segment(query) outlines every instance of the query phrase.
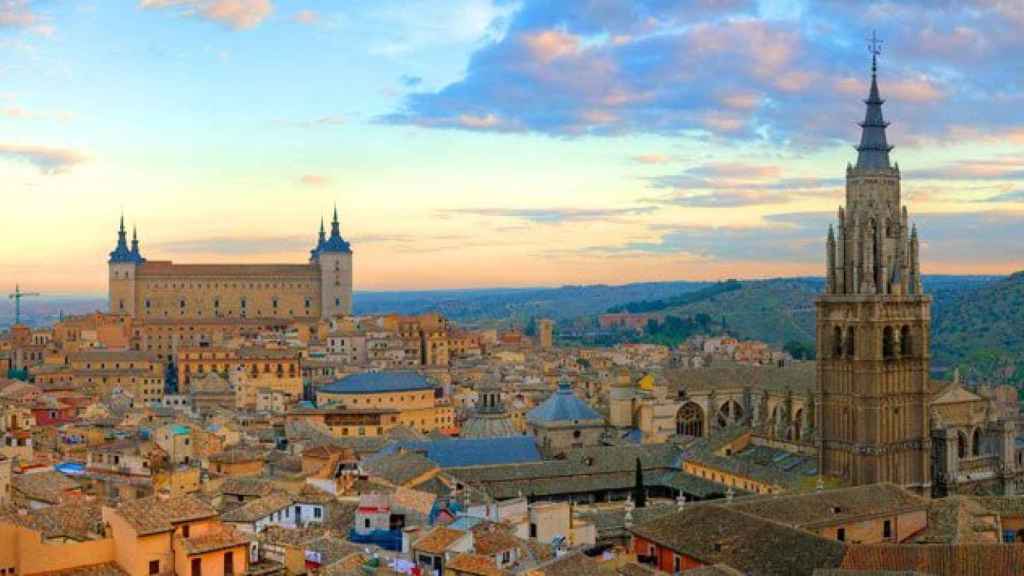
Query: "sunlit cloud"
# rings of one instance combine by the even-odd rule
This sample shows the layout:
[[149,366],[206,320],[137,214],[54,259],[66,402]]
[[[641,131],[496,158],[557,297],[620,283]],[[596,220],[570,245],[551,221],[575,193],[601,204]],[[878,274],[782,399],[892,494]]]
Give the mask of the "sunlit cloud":
[[525,221],[537,224],[558,224],[578,222],[607,221],[629,216],[637,216],[650,214],[656,211],[657,207],[645,206],[644,207],[596,209],[569,208],[529,209],[501,208],[473,208],[444,210],[440,213],[446,216],[458,215],[505,218]]
[[51,175],[66,173],[73,167],[87,160],[87,155],[75,150],[32,145],[10,144],[0,144],[0,158],[5,158],[28,162],[37,168],[42,174]]
[[172,8],[177,9],[180,15],[188,17],[196,17],[215,22],[236,30],[242,30],[255,27],[268,17],[273,11],[273,3],[269,0],[140,0],[139,6],[144,9],[165,9]]

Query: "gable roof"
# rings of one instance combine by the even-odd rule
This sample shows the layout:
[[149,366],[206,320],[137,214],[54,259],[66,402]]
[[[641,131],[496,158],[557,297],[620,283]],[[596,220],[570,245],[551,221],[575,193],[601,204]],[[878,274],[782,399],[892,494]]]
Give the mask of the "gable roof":
[[128,522],[136,531],[140,535],[154,534],[173,530],[175,524],[217,516],[217,511],[212,506],[190,495],[184,495],[165,499],[155,496],[124,502],[116,508],[116,512]]
[[705,505],[692,507],[658,517],[648,522],[632,527],[630,531],[640,537],[709,565],[723,563],[755,576],[781,574],[810,576],[815,568],[838,566],[843,559],[844,545],[839,542],[822,538],[814,534],[721,506]]
[[982,397],[966,389],[959,382],[953,382],[939,393],[931,402],[931,404],[951,404],[955,403],[983,401]]
[[1024,574],[1024,546],[1015,544],[911,545],[872,545],[849,546],[841,564],[841,568],[853,570],[914,570],[931,574]]

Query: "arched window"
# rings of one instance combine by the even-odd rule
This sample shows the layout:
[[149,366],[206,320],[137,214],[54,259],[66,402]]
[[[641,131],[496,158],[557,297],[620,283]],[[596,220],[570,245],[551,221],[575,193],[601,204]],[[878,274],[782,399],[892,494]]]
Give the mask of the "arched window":
[[890,359],[894,357],[895,353],[894,329],[890,326],[886,326],[883,331],[883,358]]
[[845,342],[846,356],[851,359],[855,357],[856,352],[855,345],[856,332],[854,327],[850,325],[847,329]]
[[676,417],[676,433],[682,435],[697,437],[703,437],[703,411],[698,404],[691,402],[686,402],[679,410]]
[[900,352],[901,356],[908,357],[913,354],[912,338],[909,326],[905,325],[900,329]]
[[833,332],[832,342],[833,348],[833,358],[841,358],[843,354],[842,329],[841,327],[835,325]]
[[972,434],[972,438],[971,449],[973,456],[980,456],[981,452],[981,442],[980,429],[975,428]]
[[962,432],[958,432],[957,437],[957,450],[958,458],[963,459],[967,454],[967,440],[966,435]]

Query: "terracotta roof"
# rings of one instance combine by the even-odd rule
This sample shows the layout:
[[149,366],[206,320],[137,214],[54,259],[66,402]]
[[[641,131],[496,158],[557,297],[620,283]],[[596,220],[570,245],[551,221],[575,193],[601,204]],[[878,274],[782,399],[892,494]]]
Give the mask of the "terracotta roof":
[[231,527],[223,526],[206,533],[185,538],[176,535],[176,540],[181,544],[188,555],[193,555],[242,546],[248,546],[250,539],[241,532]]
[[434,554],[441,554],[447,551],[448,547],[456,542],[468,533],[444,527],[437,527],[432,530],[418,539],[413,544],[413,548],[416,550]]
[[966,544],[962,545],[865,545],[848,547],[841,568],[855,570],[914,570],[931,574],[995,575],[1024,573],[1024,547],[1017,544]]
[[241,496],[253,496],[260,497],[268,495],[274,491],[274,485],[272,481],[261,478],[251,477],[229,477],[224,480],[220,487],[220,493]]
[[450,570],[457,571],[463,574],[470,574],[476,576],[505,576],[507,572],[498,568],[493,558],[488,556],[470,553],[463,553],[457,555],[446,563],[445,570]]
[[839,542],[825,539],[811,533],[722,506],[702,505],[687,508],[632,527],[631,532],[660,546],[691,557],[705,564],[723,563],[755,576],[781,574],[810,576],[814,568],[838,566],[843,557],[844,545]]
[[71,493],[81,492],[79,484],[73,480],[56,471],[48,471],[17,475],[12,478],[12,487],[16,495],[26,499],[52,504],[60,504],[66,501]]
[[861,519],[916,510],[927,510],[930,502],[895,485],[883,483],[808,493],[767,497],[756,496],[734,500],[729,507],[739,511],[792,526],[802,528],[848,523]]
[[419,477],[439,468],[434,462],[415,452],[398,452],[393,454],[388,454],[365,460],[362,464],[362,468],[370,475],[381,478],[397,486],[401,486]]
[[519,548],[523,541],[496,525],[487,525],[486,527],[476,530],[472,530],[473,534],[473,546],[476,553],[488,556],[492,556],[508,550]]
[[605,573],[597,561],[579,552],[568,554],[562,556],[541,564],[536,567],[530,574],[538,574],[544,576],[577,576],[581,575],[596,576]]
[[288,507],[294,502],[293,498],[289,495],[281,493],[274,493],[246,503],[222,514],[221,519],[226,522],[243,523],[255,522],[272,514]]
[[35,576],[128,576],[128,573],[118,566],[117,562],[108,562],[104,563],[83,566],[62,570],[36,573]]
[[3,520],[40,532],[44,538],[67,538],[80,541],[97,539],[103,536],[103,525],[102,514],[100,505],[90,502],[77,503],[54,506],[28,511],[24,513],[16,513],[6,516]]
[[213,463],[220,463],[229,464],[247,462],[258,460],[261,461],[265,460],[265,452],[261,450],[253,448],[235,448],[221,452],[213,454],[208,457],[208,460]]
[[121,516],[141,535],[153,534],[173,530],[175,524],[196,520],[214,517],[218,514],[213,507],[190,495],[185,495],[165,499],[157,496],[149,497],[126,502],[117,507],[116,512]]

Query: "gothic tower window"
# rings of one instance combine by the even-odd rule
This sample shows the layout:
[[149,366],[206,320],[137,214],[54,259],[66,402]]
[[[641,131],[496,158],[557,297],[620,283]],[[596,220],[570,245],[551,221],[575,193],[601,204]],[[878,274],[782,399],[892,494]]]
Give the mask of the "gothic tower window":
[[842,327],[836,326],[833,330],[832,344],[833,346],[833,358],[841,358],[843,354]]
[[973,456],[980,456],[981,450],[981,442],[980,429],[975,428],[972,434],[972,440],[971,447]]
[[908,357],[913,354],[912,339],[910,327],[904,324],[900,331],[900,352],[901,356]]
[[895,355],[895,342],[894,331],[891,326],[886,326],[883,331],[883,358],[888,359],[892,359]]
[[957,450],[958,458],[963,459],[967,454],[967,440],[966,435],[962,432],[957,432]]
[[856,331],[854,327],[850,325],[847,329],[845,344],[846,352],[846,356],[851,359],[855,358],[856,351],[855,347]]

